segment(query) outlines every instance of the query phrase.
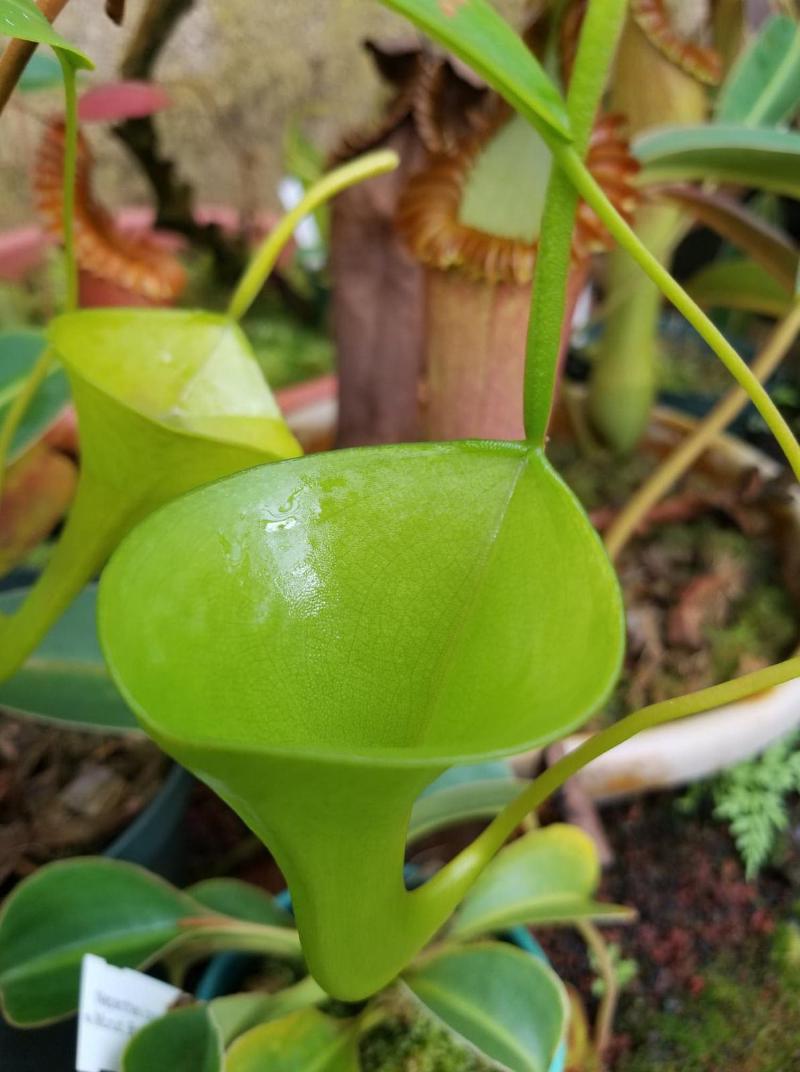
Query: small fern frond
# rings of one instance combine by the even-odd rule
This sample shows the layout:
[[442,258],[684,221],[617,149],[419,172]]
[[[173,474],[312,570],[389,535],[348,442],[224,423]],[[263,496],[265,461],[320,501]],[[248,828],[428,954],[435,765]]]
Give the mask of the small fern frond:
[[760,757],[737,766],[722,776],[713,788],[714,816],[727,822],[745,866],[747,879],[755,878],[770,856],[779,833],[786,829],[789,819],[788,805],[790,795],[800,792],[800,753],[797,749],[800,737],[795,735],[771,746]]

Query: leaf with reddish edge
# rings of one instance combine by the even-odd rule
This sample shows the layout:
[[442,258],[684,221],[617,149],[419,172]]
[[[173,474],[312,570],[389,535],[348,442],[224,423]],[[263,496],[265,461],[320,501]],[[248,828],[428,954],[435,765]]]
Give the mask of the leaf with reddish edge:
[[685,284],[687,291],[701,306],[734,309],[779,318],[788,314],[792,304],[792,293],[783,288],[751,260],[737,258],[713,263],[695,273]]
[[800,250],[789,236],[760,217],[740,202],[724,194],[689,185],[664,186],[658,193],[682,205],[701,223],[709,227],[747,254],[789,292],[793,290],[800,265]]
[[171,97],[164,88],[146,81],[119,81],[96,86],[82,94],[78,106],[78,117],[81,123],[102,122],[118,122],[128,119],[148,117],[171,106]]

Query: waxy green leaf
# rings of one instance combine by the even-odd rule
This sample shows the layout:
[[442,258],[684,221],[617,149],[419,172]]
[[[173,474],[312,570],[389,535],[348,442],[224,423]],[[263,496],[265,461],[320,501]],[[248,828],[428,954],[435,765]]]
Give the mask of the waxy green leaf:
[[83,954],[94,953],[119,966],[146,967],[169,954],[185,965],[218,952],[236,950],[301,960],[300,947],[296,932],[284,927],[247,922],[211,911],[199,902],[135,865],[106,858],[79,858],[48,865],[20,884],[7,899],[0,915],[0,997],[8,1019],[25,1026],[49,1021],[73,1012],[77,1002],[80,967]]
[[[96,586],[92,585],[82,592],[52,628],[36,650],[16,674],[0,684],[0,705],[15,712],[69,724],[73,728],[99,730],[103,732],[140,732],[139,727],[108,673],[97,641],[96,608]],[[31,590],[23,589],[0,594],[0,614],[13,614],[22,604]]]
[[222,1072],[223,1064],[222,1042],[207,1006],[194,1005],[175,1010],[145,1026],[131,1040],[125,1050],[122,1061],[122,1072],[151,1072],[162,1069],[167,1072]]
[[514,777],[510,767],[501,761],[462,768],[453,768],[428,788],[414,804],[408,828],[408,839],[410,843],[453,825],[466,821],[492,818],[517,796],[527,784],[524,780]]
[[800,23],[786,15],[775,15],[764,23],[758,35],[738,59],[728,76],[716,102],[715,119],[722,123],[740,123],[752,126],[768,126],[788,121],[800,108]]
[[584,919],[623,922],[633,918],[634,912],[624,907],[596,902],[594,898],[600,879],[600,866],[595,847],[589,836],[574,826],[554,824],[527,833],[502,850],[486,869],[465,899],[454,920],[450,933],[454,937],[465,939],[505,930],[518,925],[545,925],[564,924]]
[[228,1051],[225,1062],[226,1072],[309,1072],[359,1072],[357,1053],[357,1032],[353,1021],[331,1018],[314,1009],[305,1009],[278,1020],[256,1027],[239,1038]]
[[179,936],[179,920],[197,914],[197,905],[189,898],[136,865],[101,859],[77,859],[48,864],[20,885],[6,901],[0,914],[0,996],[4,1013],[11,1022],[21,1025],[41,1024],[65,1016],[76,1009],[81,961],[85,953],[93,953],[118,966],[139,967],[152,961],[156,955]]
[[711,228],[743,252],[747,253],[760,267],[791,294],[800,266],[800,250],[787,234],[769,223],[741,202],[719,192],[689,185],[664,187],[658,193],[682,205],[700,222]]
[[570,123],[565,103],[560,93],[516,31],[498,14],[487,0],[381,0],[384,4],[403,15],[446,49],[460,58],[478,73],[520,113],[536,125],[544,124],[564,139],[570,140]]
[[749,127],[742,125],[707,125],[662,128],[639,136],[632,145],[633,152],[642,165],[639,181],[642,185],[700,180],[732,184],[777,192],[796,198],[800,197],[800,132]]
[[319,1003],[328,998],[309,977],[296,984],[274,993],[242,993],[214,999],[209,1004],[208,1009],[224,1045],[228,1046],[237,1038],[258,1025],[280,1019],[292,1013]]
[[463,947],[449,946],[426,958],[421,965],[404,974],[404,981],[427,1008],[456,1033],[510,1072],[547,1072],[566,1035],[569,1010],[566,992],[555,974],[543,961],[506,944],[487,942]]
[[289,885],[309,967],[319,983],[336,997],[358,1000],[391,981],[442,924],[460,899],[465,872],[457,870],[408,895],[401,878],[408,817],[418,793],[448,766],[517,752],[565,735],[601,705],[616,678],[623,649],[622,611],[616,576],[584,512],[540,452],[523,444],[464,442],[365,449],[319,455],[244,473],[183,498],[157,513],[131,533],[103,574],[99,614],[102,645],[112,673],[146,730],[163,748],[212,784],[272,849]]
[[[6,418],[8,411],[22,390],[26,380],[46,344],[45,338],[41,333],[33,331],[0,332],[0,425]],[[63,370],[54,365],[34,396],[14,435],[9,453],[9,461],[13,461],[32,445],[55,420],[60,411],[70,398],[69,386]]]
[[293,923],[290,914],[280,907],[272,897],[264,891],[248,883],[230,878],[216,878],[202,881],[188,888],[186,893],[199,903],[215,912],[243,921],[278,927],[292,927]]
[[0,0],[0,34],[40,44],[47,44],[63,54],[75,68],[92,68],[93,64],[85,54],[56,31],[32,0]]

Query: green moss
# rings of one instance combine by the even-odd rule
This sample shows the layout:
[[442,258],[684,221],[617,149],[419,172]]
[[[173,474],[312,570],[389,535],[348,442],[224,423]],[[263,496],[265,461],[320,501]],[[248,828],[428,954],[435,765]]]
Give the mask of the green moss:
[[588,511],[608,506],[618,507],[625,503],[654,469],[654,459],[650,454],[636,453],[619,460],[600,450],[591,454],[584,454],[576,444],[555,438],[548,446],[548,458]]
[[380,998],[373,1025],[367,1029],[360,1042],[359,1051],[359,1072],[492,1072],[499,1067],[475,1053],[432,1017],[421,1011],[418,1007],[396,993]]
[[765,963],[755,955],[745,963],[726,956],[715,963],[705,977],[705,987],[699,996],[685,999],[667,1013],[654,1013],[642,1003],[629,1008],[619,1029],[631,1035],[634,1043],[632,1055],[619,1061],[616,1072],[788,1072],[800,1068],[800,967],[791,934],[787,945],[785,933],[781,938],[779,953]]
[[796,635],[797,629],[791,599],[785,590],[775,585],[765,584],[750,593],[737,607],[737,618],[727,627],[708,630],[715,676],[720,680],[724,680],[736,673],[743,653],[769,664],[782,657],[790,648]]

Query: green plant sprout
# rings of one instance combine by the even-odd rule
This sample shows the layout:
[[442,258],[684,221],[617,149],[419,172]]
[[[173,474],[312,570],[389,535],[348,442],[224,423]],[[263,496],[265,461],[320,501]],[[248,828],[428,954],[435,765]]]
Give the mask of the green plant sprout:
[[[19,610],[0,619],[0,681],[13,675],[63,611],[102,566],[122,536],[157,506],[191,489],[249,467],[301,454],[301,448],[286,425],[238,322],[258,294],[299,219],[349,184],[396,167],[395,155],[385,151],[357,160],[324,178],[264,241],[246,270],[226,316],[182,310],[77,310],[77,271],[73,246],[73,196],[65,196],[64,241],[68,278],[68,311],[49,324],[46,347],[7,415],[0,436],[0,470],[17,427],[55,357],[67,371],[81,432],[81,473],[76,498],[51,560]],[[53,31],[31,0],[0,4],[0,24],[19,37],[53,44],[62,62],[66,94],[65,190],[74,189],[77,134],[75,67],[89,62]]]

